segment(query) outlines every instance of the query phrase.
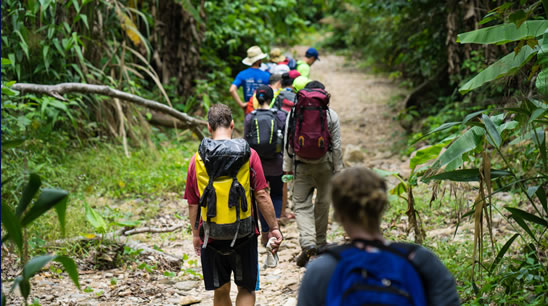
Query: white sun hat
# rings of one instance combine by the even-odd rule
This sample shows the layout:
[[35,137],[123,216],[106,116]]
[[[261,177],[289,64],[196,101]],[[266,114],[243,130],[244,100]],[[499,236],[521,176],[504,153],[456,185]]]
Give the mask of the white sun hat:
[[267,57],[267,54],[263,53],[259,46],[251,46],[247,51],[247,57],[242,60],[242,63],[246,65],[250,66],[257,61]]

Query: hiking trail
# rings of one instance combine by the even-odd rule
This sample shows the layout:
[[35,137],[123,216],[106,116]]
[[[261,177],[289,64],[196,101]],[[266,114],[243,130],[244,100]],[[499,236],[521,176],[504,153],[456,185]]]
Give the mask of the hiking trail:
[[[212,305],[213,292],[205,291],[203,281],[195,274],[201,274],[200,260],[193,252],[191,235],[185,231],[178,230],[175,235],[161,234],[139,234],[130,238],[142,242],[151,247],[158,248],[170,254],[187,258],[181,271],[175,276],[165,276],[157,271],[150,273],[143,269],[137,268],[135,263],[125,269],[119,268],[101,271],[84,269],[80,271],[80,283],[83,290],[79,292],[66,276],[61,277],[47,270],[32,278],[32,291],[30,301],[36,297],[42,305],[135,305],[139,304],[162,305]],[[311,79],[323,82],[331,96],[330,106],[339,114],[345,166],[362,164],[367,167],[400,172],[407,168],[407,161],[401,161],[397,154],[392,152],[393,147],[403,136],[403,130],[393,118],[398,113],[389,106],[389,101],[396,95],[406,93],[397,84],[384,77],[367,73],[357,68],[348,65],[343,57],[331,54],[323,54],[311,69]],[[279,252],[280,262],[276,268],[264,270],[262,266],[266,257],[265,249],[261,246],[259,252],[260,276],[261,290],[257,292],[256,305],[295,305],[300,281],[305,269],[296,266],[294,259],[300,252],[295,220],[291,220],[281,227],[285,238]],[[183,223],[187,228],[187,204],[182,198],[181,194],[166,195],[166,200],[160,204],[161,209],[156,217],[139,226],[169,227]],[[342,231],[336,223],[329,221],[328,242],[338,242],[342,240]],[[161,265],[161,261],[149,255],[146,262],[149,266]],[[231,296],[234,302],[236,294],[236,288],[232,283]],[[304,54],[305,47],[296,47],[297,54]],[[180,219],[173,217],[176,213],[184,217]],[[121,208],[132,203],[121,203]]]

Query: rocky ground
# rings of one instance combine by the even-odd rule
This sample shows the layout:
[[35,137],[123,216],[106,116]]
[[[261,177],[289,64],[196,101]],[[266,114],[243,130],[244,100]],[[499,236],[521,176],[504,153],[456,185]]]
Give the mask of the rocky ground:
[[[194,255],[185,212],[180,210],[187,205],[176,194],[161,203],[122,203],[128,209],[148,205],[161,205],[159,215],[141,225],[161,228],[181,224],[183,228],[171,233],[134,235],[131,239],[143,242],[148,246],[185,259],[183,269],[175,269],[160,256],[126,254],[126,266],[108,269],[109,265],[116,266],[116,258],[124,252],[123,247],[114,245],[101,249],[102,254],[83,248],[82,257],[79,261],[82,292],[78,291],[64,273],[60,273],[55,267],[46,270],[33,278],[30,302],[35,300],[44,305],[135,305],[139,304],[162,305],[179,305],[183,304],[212,305],[212,292],[205,291],[200,276],[201,272],[199,258]],[[401,139],[402,130],[398,123],[392,119],[395,115],[388,102],[404,91],[386,78],[365,73],[349,64],[341,56],[327,54],[312,66],[311,77],[324,83],[332,96],[331,106],[340,117],[345,163],[349,165],[362,164],[368,167],[403,172],[407,170],[407,161],[403,161],[390,149]],[[277,268],[261,269],[260,276],[262,290],[257,293],[257,305],[295,305],[299,283],[305,269],[295,266],[294,259],[300,251],[295,221],[290,221],[282,227],[285,239],[279,253],[280,259]],[[17,271],[14,259],[3,251],[2,279],[11,278]],[[336,223],[331,223],[328,236],[330,242],[342,241],[342,232]],[[96,270],[91,267],[99,261],[103,262],[105,270]],[[261,266],[266,257],[265,249],[261,247],[260,252]],[[10,303],[20,303],[21,298],[13,294]],[[298,48],[298,54],[304,54],[304,49]],[[233,285],[232,292],[234,299],[236,291]],[[184,218],[175,217],[176,212]]]

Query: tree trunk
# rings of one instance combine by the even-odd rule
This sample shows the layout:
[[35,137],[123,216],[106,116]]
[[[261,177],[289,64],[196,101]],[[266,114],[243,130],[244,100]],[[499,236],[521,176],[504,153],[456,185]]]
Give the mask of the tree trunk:
[[155,23],[154,36],[152,39],[155,49],[154,60],[158,73],[161,77],[163,84],[169,84],[171,77],[176,79],[177,92],[184,97],[188,97],[191,93],[194,86],[194,80],[199,76],[200,54],[200,48],[204,33],[204,26],[197,26],[197,21],[187,12],[183,9],[182,5],[173,0],[158,1],[157,9],[153,9],[153,14],[156,20]]

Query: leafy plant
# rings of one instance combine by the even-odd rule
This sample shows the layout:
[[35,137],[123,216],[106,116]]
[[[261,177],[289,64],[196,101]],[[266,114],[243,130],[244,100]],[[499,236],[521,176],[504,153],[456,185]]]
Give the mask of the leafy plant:
[[[26,227],[39,218],[52,208],[56,210],[63,234],[65,229],[65,214],[67,206],[68,193],[63,190],[46,188],[42,189],[36,201],[31,204],[32,200],[40,189],[41,184],[41,180],[39,176],[35,174],[31,174],[28,183],[25,187],[19,202],[14,211],[12,207],[2,200],[1,206],[1,223],[6,231],[6,233],[2,238],[2,244],[9,239],[16,246],[20,256],[21,264],[23,268],[22,274],[14,280],[11,290],[13,291],[17,286],[26,302],[31,290],[30,279],[51,261],[56,261],[62,265],[77,288],[80,288],[77,267],[73,260],[67,256],[57,255],[48,255],[38,256],[31,259],[27,260],[28,241],[23,234]],[[5,305],[5,297],[2,291],[2,305]]]

